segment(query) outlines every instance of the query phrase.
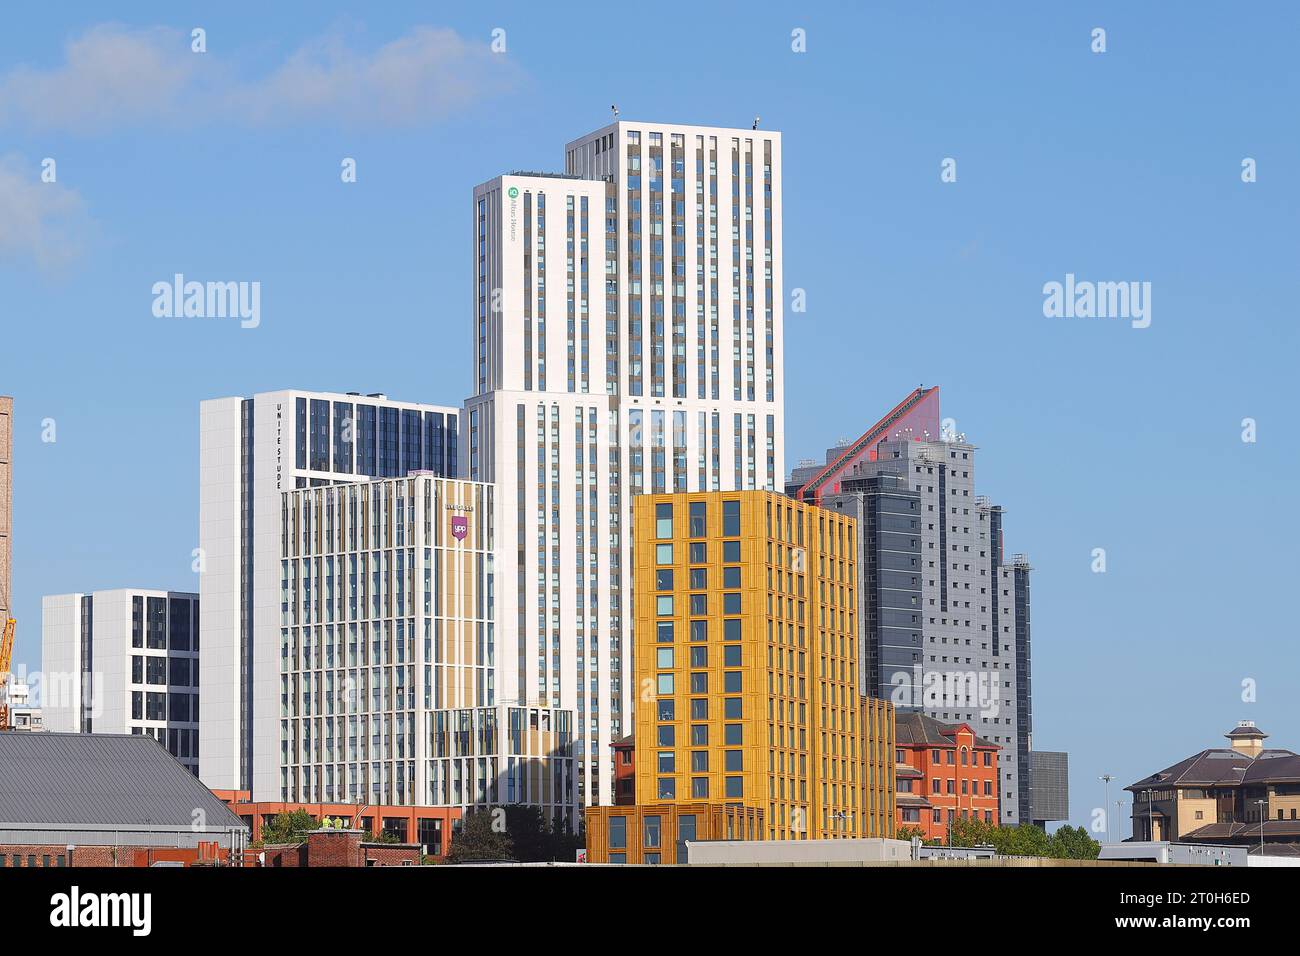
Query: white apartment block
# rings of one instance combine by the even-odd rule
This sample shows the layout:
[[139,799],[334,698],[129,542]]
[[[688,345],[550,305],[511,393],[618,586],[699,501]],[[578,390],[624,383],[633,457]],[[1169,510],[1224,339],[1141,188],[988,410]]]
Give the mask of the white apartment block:
[[287,390],[203,401],[200,410],[200,594],[204,603],[202,674],[205,715],[200,731],[201,779],[216,789],[251,790],[254,800],[281,800],[281,496],[285,491],[403,475],[421,469],[452,476],[457,472],[457,408],[394,401],[381,394],[337,393]]
[[279,657],[279,800],[294,802],[351,802],[378,805],[456,805],[526,801],[540,805],[550,818],[576,828],[576,775],[571,754],[572,715],[566,711],[497,707],[495,696],[497,630],[493,605],[495,572],[493,486],[414,473],[408,477],[295,490],[282,495]]
[[574,710],[583,803],[612,803],[612,742],[632,728],[631,497],[638,493],[701,490],[776,489],[784,473],[781,230],[781,138],[777,132],[629,122],[618,122],[568,144],[564,175],[521,173],[500,176],[474,189],[476,392],[464,405],[469,447],[462,462],[464,477],[496,484],[498,497],[497,554],[503,573],[497,582],[498,616],[505,626],[498,680],[500,701]]
[[33,701],[29,685],[12,677],[0,690],[0,700],[8,704],[10,715],[11,728],[20,731],[39,731],[44,729],[42,710]]
[[47,596],[42,599],[42,715],[45,729],[54,732],[125,734],[144,734],[152,736],[196,775],[199,771],[200,750],[199,729],[199,594],[160,590],[120,589]]

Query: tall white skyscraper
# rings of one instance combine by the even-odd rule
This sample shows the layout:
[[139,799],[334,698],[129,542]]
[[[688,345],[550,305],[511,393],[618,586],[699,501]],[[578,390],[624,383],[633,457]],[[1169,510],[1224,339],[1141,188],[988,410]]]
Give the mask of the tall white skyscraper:
[[781,140],[779,132],[620,121],[567,144],[565,174],[517,173],[498,177],[474,189],[476,393],[465,404],[462,477],[496,484],[498,515],[499,700],[573,709],[583,802],[612,803],[611,742],[632,730],[631,497],[642,492],[776,488],[784,474],[781,229]]
[[212,789],[251,790],[254,800],[282,800],[281,756],[282,498],[284,491],[404,475],[420,469],[448,477],[457,474],[457,408],[392,401],[382,394],[336,393],[287,390],[203,401],[200,410],[200,591],[204,608],[200,631],[203,649],[200,666],[204,713],[200,728],[200,777]]

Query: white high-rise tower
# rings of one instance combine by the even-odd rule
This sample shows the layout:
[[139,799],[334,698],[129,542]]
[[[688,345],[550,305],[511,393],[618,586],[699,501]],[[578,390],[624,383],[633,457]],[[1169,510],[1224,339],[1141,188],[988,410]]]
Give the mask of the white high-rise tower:
[[499,698],[573,709],[584,803],[612,803],[611,742],[632,730],[631,497],[644,492],[778,488],[784,474],[782,353],[781,136],[776,132],[619,121],[568,144],[564,174],[519,173],[500,176],[474,189],[476,391],[465,404],[462,475],[497,484],[497,606],[502,636],[497,677]]

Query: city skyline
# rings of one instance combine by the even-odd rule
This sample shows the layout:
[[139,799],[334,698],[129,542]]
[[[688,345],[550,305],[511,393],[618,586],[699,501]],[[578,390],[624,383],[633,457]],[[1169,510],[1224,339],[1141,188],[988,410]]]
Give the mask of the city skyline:
[[[918,383],[942,386],[946,411],[981,451],[981,490],[1006,506],[1008,539],[1034,564],[1035,741],[1071,753],[1072,823],[1089,825],[1107,771],[1125,786],[1244,718],[1287,740],[1285,703],[1300,689],[1290,669],[1285,625],[1270,593],[1284,587],[1291,558],[1269,518],[1296,455],[1281,436],[1286,349],[1296,332],[1274,321],[1297,245],[1282,223],[1298,196],[1282,170],[1297,152],[1296,134],[1275,124],[1295,80],[1266,73],[1278,37],[1253,37],[1249,59],[1240,26],[1173,23],[1154,13],[1103,10],[1112,48],[1101,57],[1087,49],[1092,19],[1052,17],[1026,10],[1006,38],[969,11],[918,26],[903,14],[762,12],[723,50],[684,37],[656,93],[587,77],[581,92],[543,50],[556,31],[525,11],[451,17],[457,38],[486,48],[498,19],[507,31],[510,94],[386,127],[300,116],[263,118],[220,159],[205,156],[220,125],[143,108],[144,120],[107,116],[94,131],[53,111],[42,121],[2,111],[4,195],[27,196],[46,156],[59,160],[55,192],[75,215],[61,226],[83,251],[75,261],[50,262],[46,239],[0,247],[0,292],[9,302],[12,363],[0,391],[15,396],[14,593],[18,665],[38,669],[41,596],[139,585],[197,592],[199,401],[283,389],[385,392],[396,401],[456,406],[475,389],[465,356],[466,201],[474,186],[511,168],[559,169],[564,142],[607,125],[611,98],[626,118],[687,123],[780,130],[786,156],[786,468],[862,431]],[[208,16],[209,57],[270,69],[301,43],[337,27],[349,48],[369,53],[412,32],[402,15],[370,13],[365,31],[270,12],[284,50]],[[1151,326],[1044,315],[1042,286],[1066,277],[1152,282],[1157,290]],[[262,282],[260,326],[155,317],[150,287],[179,273],[204,281]],[[0,89],[14,91],[17,66],[67,73],[61,43],[89,35],[98,20],[63,10],[43,26],[42,42],[0,38]],[[1249,507],[1209,517],[1198,463],[1242,490]],[[720,76],[743,65],[746,42],[770,51],[772,74],[726,94]],[[856,37],[908,78],[910,89],[876,86],[849,37]],[[1107,129],[1141,155],[1116,158],[1085,135],[1066,156],[1058,144],[1086,129]],[[1162,70],[1189,82],[1195,95],[1128,102],[1135,83],[1170,91]],[[715,95],[702,100],[679,73],[704,53]],[[185,39],[190,30],[158,6],[135,13],[127,32],[166,22]],[[865,67],[865,106],[835,85]],[[978,130],[982,98],[999,100],[1001,126]],[[382,345],[361,352],[345,347],[364,328],[380,330]],[[1242,157],[1259,158],[1259,182],[1241,182]],[[357,158],[357,183],[340,182],[343,158]],[[932,76],[902,65],[922,47]],[[807,29],[808,53],[790,51],[793,28]],[[1150,729],[1140,752],[1128,748],[1133,724]],[[1194,71],[1211,52],[1228,62],[1224,70]],[[1241,441],[1246,417],[1259,422],[1258,442]],[[957,182],[940,181],[946,157],[956,157]],[[1037,90],[1018,85],[1023,70],[1045,77]],[[1066,182],[1080,206],[1062,209],[1058,194]],[[837,152],[856,161],[837,171],[825,158]],[[806,312],[791,307],[794,290],[806,292]]]

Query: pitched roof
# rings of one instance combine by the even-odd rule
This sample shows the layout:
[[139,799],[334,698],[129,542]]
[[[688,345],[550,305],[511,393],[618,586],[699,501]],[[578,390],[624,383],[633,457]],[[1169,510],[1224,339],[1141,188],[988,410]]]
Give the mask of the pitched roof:
[[1291,773],[1300,774],[1300,760],[1294,752],[1283,750],[1264,750],[1256,757],[1229,748],[1212,748],[1200,752],[1126,787],[1125,790],[1144,790],[1159,787],[1194,786],[1235,786],[1247,781],[1262,782],[1280,774],[1284,778]]
[[[895,741],[898,746],[913,746],[917,745],[950,747],[954,745],[954,736],[958,728],[965,726],[973,731],[967,723],[946,724],[919,712],[908,711],[895,714]],[[974,746],[981,748],[1000,749],[999,745],[978,736],[974,736]]]
[[150,736],[27,732],[0,732],[0,825],[158,827],[192,829],[197,814],[201,813],[209,831],[244,826],[241,820],[203,784]]

